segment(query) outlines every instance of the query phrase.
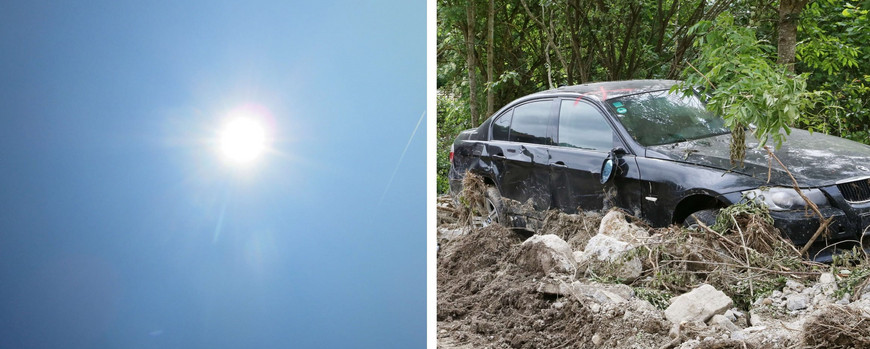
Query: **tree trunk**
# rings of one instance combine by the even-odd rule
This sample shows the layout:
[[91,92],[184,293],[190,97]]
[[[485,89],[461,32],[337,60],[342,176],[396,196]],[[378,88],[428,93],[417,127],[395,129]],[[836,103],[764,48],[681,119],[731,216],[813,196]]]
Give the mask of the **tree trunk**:
[[472,126],[478,126],[478,110],[476,94],[477,87],[476,68],[476,61],[474,48],[475,32],[475,13],[474,0],[469,0],[467,9],[466,42],[466,60],[469,82],[469,100]]
[[487,22],[488,28],[487,40],[488,44],[487,49],[487,80],[489,88],[487,89],[486,100],[487,105],[486,110],[486,116],[492,115],[494,111],[494,93],[492,89],[492,85],[494,81],[494,74],[493,70],[495,50],[494,49],[494,0],[489,0],[489,7]]
[[797,26],[800,14],[808,0],[780,0],[779,9],[778,34],[778,58],[777,63],[785,65],[790,72],[794,72],[795,55],[796,47]]

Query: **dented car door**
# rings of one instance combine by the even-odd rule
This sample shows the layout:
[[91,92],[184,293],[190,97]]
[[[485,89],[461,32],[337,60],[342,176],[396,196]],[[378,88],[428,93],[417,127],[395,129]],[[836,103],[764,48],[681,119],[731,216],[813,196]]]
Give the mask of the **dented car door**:
[[534,101],[517,106],[512,113],[506,113],[498,118],[493,125],[493,141],[489,142],[487,152],[491,155],[493,164],[497,169],[497,178],[502,196],[524,203],[530,200],[535,209],[541,211],[549,209],[552,202],[552,196],[550,192],[549,159],[548,147],[553,144],[551,122],[553,115],[554,99]]
[[559,103],[559,114],[557,118],[557,128],[556,145],[550,151],[551,182],[553,187],[554,202],[557,207],[566,212],[573,213],[577,211],[578,207],[584,210],[598,210],[604,207],[605,187],[601,182],[601,166],[615,144],[621,144],[613,140],[616,136],[612,128],[603,115],[594,105],[585,101],[562,99]]

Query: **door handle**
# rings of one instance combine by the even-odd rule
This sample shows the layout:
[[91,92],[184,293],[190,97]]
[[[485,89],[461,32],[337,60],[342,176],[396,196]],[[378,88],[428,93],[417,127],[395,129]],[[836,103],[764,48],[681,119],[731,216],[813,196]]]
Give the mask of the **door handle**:
[[552,165],[556,167],[565,168],[567,168],[567,166],[564,162],[560,161],[558,161],[552,164]]

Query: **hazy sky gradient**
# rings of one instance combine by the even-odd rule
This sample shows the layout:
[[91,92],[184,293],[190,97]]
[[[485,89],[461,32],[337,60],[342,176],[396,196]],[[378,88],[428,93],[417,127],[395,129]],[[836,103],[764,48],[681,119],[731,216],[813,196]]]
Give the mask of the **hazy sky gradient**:
[[[76,2],[5,1],[0,8],[0,348],[290,348],[404,348],[425,346],[425,182],[425,122],[421,125],[397,169],[397,162],[425,106],[425,2],[391,1],[368,4],[355,2],[221,1]],[[254,168],[241,172],[222,163],[212,142],[223,116],[242,105],[266,111],[276,143]],[[395,169],[396,174],[381,206],[376,205]]]

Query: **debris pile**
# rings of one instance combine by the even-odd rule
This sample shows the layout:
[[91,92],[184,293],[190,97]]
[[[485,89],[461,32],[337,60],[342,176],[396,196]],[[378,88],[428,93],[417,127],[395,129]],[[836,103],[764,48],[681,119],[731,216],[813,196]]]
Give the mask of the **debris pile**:
[[690,229],[674,226],[654,230],[622,211],[565,213],[548,211],[537,234],[528,237],[497,224],[481,227],[469,226],[475,200],[485,196],[464,199],[439,198],[437,306],[439,348],[556,348],[560,347],[665,348],[837,348],[870,347],[870,282],[870,269],[863,256],[842,259],[831,266],[804,261],[791,243],[781,238],[764,211],[750,204],[725,208],[714,226]]

